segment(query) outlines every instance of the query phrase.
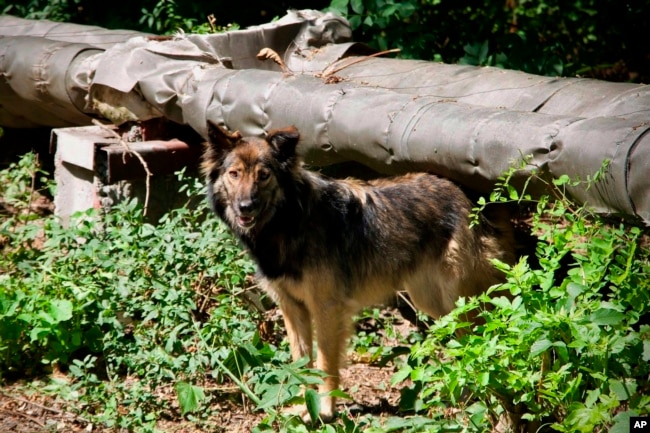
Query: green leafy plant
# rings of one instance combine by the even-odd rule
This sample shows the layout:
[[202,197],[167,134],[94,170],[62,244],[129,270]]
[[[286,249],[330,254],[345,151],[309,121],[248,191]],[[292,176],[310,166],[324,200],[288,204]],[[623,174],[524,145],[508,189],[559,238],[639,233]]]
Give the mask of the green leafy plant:
[[[217,25],[216,20],[211,24],[206,21],[200,22],[198,18],[188,17],[187,10],[183,10],[183,8],[173,0],[158,0],[156,4],[151,9],[145,8],[141,8],[141,16],[139,20],[139,24],[145,26],[146,30],[152,32],[160,34],[172,34],[181,31],[192,33],[205,34],[235,30],[239,30],[239,25],[235,23],[229,23],[226,25]],[[194,6],[195,11],[200,13],[191,16],[200,16],[209,19],[206,15],[205,8],[201,8],[200,4],[184,4],[184,6]],[[214,19],[214,15],[210,18]]]
[[[200,390],[207,375],[217,372],[214,380],[223,380],[231,375],[239,378],[254,366],[238,362],[245,349],[263,362],[271,348],[261,343],[251,344],[257,337],[257,311],[248,308],[238,295],[253,267],[217,218],[206,218],[208,208],[202,204],[192,209],[182,208],[168,214],[155,226],[145,222],[140,206],[128,201],[103,214],[91,210],[74,216],[69,227],[62,226],[56,217],[50,216],[33,221],[11,216],[2,219],[3,252],[0,268],[0,377],[22,374],[55,364],[70,371],[76,382],[81,403],[95,414],[92,418],[105,423],[152,425],[162,408],[156,396],[156,388],[175,385],[183,414],[193,412],[211,397]],[[0,178],[6,180],[5,201],[15,209],[14,214],[20,216],[19,207],[27,210],[33,175],[33,156],[28,156],[0,174]],[[200,182],[189,179],[181,190],[191,199],[204,193]],[[97,369],[103,370],[108,382],[97,379]],[[134,381],[124,383],[124,375],[135,377]],[[121,410],[130,406],[139,408],[133,411]]]
[[184,17],[179,14],[177,5],[174,0],[159,0],[150,11],[143,7],[141,11],[142,15],[140,19],[140,24],[145,24],[149,30],[158,33],[162,33],[166,32],[171,33],[181,30],[193,28],[196,24],[197,20],[194,18],[188,18]]
[[626,28],[639,29],[647,27],[648,4],[638,2],[630,3],[624,8],[614,1],[597,1],[563,2],[559,0],[548,0],[491,2],[471,1],[461,3],[443,0],[405,1],[383,0],[331,0],[329,9],[347,17],[355,34],[355,40],[367,42],[378,49],[401,48],[400,57],[466,64],[501,67],[550,76],[582,74],[601,78],[627,80],[638,77],[638,71],[645,68],[634,57],[641,53],[640,45]]
[[182,415],[184,415],[190,412],[194,412],[200,409],[201,405],[206,399],[205,393],[202,387],[196,386],[186,382],[180,381],[175,384],[174,387],[177,393]]
[[30,0],[18,3],[11,3],[7,1],[0,0],[0,8],[3,14],[10,14],[23,16],[30,19],[48,19],[58,21],[69,21],[77,14],[83,0]]
[[[496,263],[506,274],[508,282],[479,297],[459,300],[457,309],[434,324],[426,341],[413,346],[408,362],[394,377],[394,384],[409,378],[413,383],[404,389],[401,405],[405,409],[435,414],[451,406],[461,407],[456,416],[472,431],[483,431],[504,425],[515,431],[537,431],[541,429],[567,432],[622,431],[630,415],[647,415],[650,411],[650,381],[650,327],[641,320],[650,316],[650,294],[647,276],[650,271],[650,253],[647,247],[649,237],[638,227],[606,222],[590,212],[586,206],[578,206],[570,201],[565,189],[580,182],[564,176],[552,181],[555,197],[544,196],[537,203],[532,219],[532,230],[538,237],[534,266],[526,256],[513,266]],[[501,186],[491,195],[491,202],[518,201],[525,198],[509,184],[516,170],[512,170],[502,178]],[[477,326],[462,321],[463,314],[478,311],[485,322]],[[592,183],[602,172],[587,181]]]
[[[54,187],[53,183],[47,178],[47,173],[42,170],[38,161],[38,156],[34,153],[26,153],[19,161],[11,163],[5,170],[0,171],[0,205],[2,205],[1,212],[6,216],[2,221],[7,221],[16,222],[16,218],[22,221],[35,219],[39,216],[29,211],[34,198],[43,191],[37,190],[37,185],[43,185],[45,190],[51,194]],[[5,231],[8,227],[8,222],[5,226]]]

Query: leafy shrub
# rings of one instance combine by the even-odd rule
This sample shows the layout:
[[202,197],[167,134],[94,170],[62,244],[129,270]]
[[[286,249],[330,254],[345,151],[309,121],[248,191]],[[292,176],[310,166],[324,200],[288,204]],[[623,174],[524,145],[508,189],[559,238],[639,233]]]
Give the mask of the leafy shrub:
[[649,4],[643,1],[628,2],[624,5],[612,0],[595,0],[568,2],[557,0],[509,0],[502,2],[469,1],[460,3],[448,0],[331,0],[330,8],[348,18],[356,35],[355,40],[367,42],[379,49],[402,48],[401,57],[478,65],[497,66],[536,74],[569,76],[579,74],[609,79],[647,81],[648,65],[644,60],[645,50],[638,36],[648,25]]
[[[532,230],[539,238],[535,254],[538,266],[531,266],[526,256],[513,266],[497,264],[507,275],[507,283],[491,288],[491,293],[476,298],[459,300],[457,309],[434,324],[426,341],[413,346],[407,364],[393,377],[396,384],[409,377],[413,384],[404,389],[401,404],[404,409],[435,414],[450,406],[459,406],[458,422],[468,424],[468,431],[487,431],[500,424],[517,431],[553,430],[567,432],[627,431],[629,417],[650,414],[650,327],[647,323],[650,312],[650,254],[647,235],[638,227],[608,223],[570,202],[563,190],[571,182],[566,176],[554,181],[558,198],[552,201],[545,197],[537,203],[532,220]],[[505,180],[492,198],[496,201],[520,200],[520,196]],[[461,320],[470,311],[479,311],[485,323],[461,333],[472,325]]]
[[25,2],[13,3],[4,0],[0,0],[0,5],[1,13],[21,16],[30,19],[48,19],[56,21],[68,21],[78,12],[78,8],[82,0],[59,0],[55,1],[45,0],[30,0]]
[[[20,214],[2,220],[3,253],[0,268],[0,377],[37,372],[40,365],[68,366],[84,387],[92,383],[93,368],[103,366],[110,383],[85,394],[86,404],[96,406],[97,393],[105,392],[115,400],[121,395],[124,402],[155,404],[154,389],[167,383],[192,382],[209,374],[224,377],[218,363],[226,363],[239,376],[252,367],[237,361],[242,347],[252,347],[259,357],[264,345],[257,339],[256,312],[247,308],[234,292],[243,290],[245,277],[252,272],[252,265],[242,254],[224,226],[214,218],[205,218],[207,211],[205,204],[196,209],[182,208],[169,213],[155,226],[144,222],[141,208],[132,202],[122,204],[105,214],[90,211],[77,215],[69,227],[64,227],[52,216],[33,222],[16,223]],[[8,188],[5,192],[6,200],[16,206],[24,199],[30,173],[25,168],[34,162],[28,157],[0,174]],[[202,193],[201,185],[195,182],[183,187],[189,197]],[[132,387],[119,383],[124,375],[136,377],[139,384]],[[118,413],[107,413],[99,418],[120,420]]]

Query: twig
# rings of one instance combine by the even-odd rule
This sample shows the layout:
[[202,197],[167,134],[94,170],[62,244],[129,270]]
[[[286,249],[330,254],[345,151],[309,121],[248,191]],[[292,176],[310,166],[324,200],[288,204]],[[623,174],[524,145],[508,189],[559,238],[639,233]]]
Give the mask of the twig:
[[0,412],[3,413],[10,415],[23,417],[34,423],[39,425],[40,427],[45,428],[45,424],[36,418],[23,413],[22,412],[12,411],[4,409],[0,409]]
[[35,187],[36,177],[38,169],[39,162],[38,159],[38,154],[36,154],[36,157],[34,171],[32,172],[31,181],[30,193],[28,203],[27,215],[28,219],[31,214],[32,210],[32,203]]
[[331,76],[336,73],[348,67],[353,65],[367,60],[371,58],[381,56],[387,54],[396,53],[402,50],[398,48],[386,50],[356,59],[344,65],[334,69],[330,71],[326,71],[322,73],[322,78],[326,78]]
[[65,415],[63,414],[72,415],[76,419],[86,423],[91,423],[87,419],[75,414],[68,411],[57,409],[50,407],[31,401],[5,393],[5,392],[0,391],[0,394],[7,398],[9,398],[17,402],[30,405],[41,409],[47,411],[60,415]]
[[205,273],[201,272],[197,286],[197,291],[196,289],[197,294],[203,297],[204,298],[202,303],[198,310],[201,312],[205,312],[205,307],[210,298],[209,295],[202,293],[200,289],[202,285],[204,278],[204,274]]
[[397,292],[398,297],[414,311],[417,312],[418,310],[415,305],[411,302],[410,298],[405,295],[403,291],[398,291],[400,292]]
[[212,33],[216,33],[217,32],[216,23],[217,20],[214,14],[209,14],[207,17],[208,23]]
[[26,404],[37,407],[44,410],[58,414],[62,414],[66,412],[53,408],[49,407],[18,397],[10,396],[6,394],[2,394],[20,403]]
[[144,169],[146,173],[146,180],[145,178],[146,186],[144,208],[143,215],[146,216],[147,212],[150,194],[150,178],[152,177],[152,173],[149,169],[148,165],[142,156],[138,152],[133,150],[127,142],[118,134],[113,130],[95,119],[93,119],[92,122],[106,131],[118,140],[120,144],[124,147],[129,154],[133,154],[140,162]]
[[214,386],[212,387],[203,387],[204,391],[208,392],[229,393],[234,393],[242,390],[237,386]]

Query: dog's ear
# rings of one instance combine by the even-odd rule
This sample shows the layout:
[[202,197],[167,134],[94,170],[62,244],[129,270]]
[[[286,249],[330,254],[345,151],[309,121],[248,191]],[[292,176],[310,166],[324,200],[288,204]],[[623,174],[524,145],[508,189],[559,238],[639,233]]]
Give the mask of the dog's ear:
[[300,134],[296,127],[292,126],[282,129],[275,129],[270,131],[267,137],[267,140],[277,153],[280,158],[286,160],[295,156],[296,154],[296,147],[300,138]]
[[219,169],[227,153],[232,150],[240,139],[241,135],[238,131],[231,133],[208,120],[208,141],[204,143],[204,152],[201,161],[201,171],[213,181],[218,174]]
[[237,131],[231,133],[218,125],[214,124],[212,121],[208,120],[208,136],[210,145],[218,150],[230,150],[234,148],[236,144],[241,138],[241,134]]

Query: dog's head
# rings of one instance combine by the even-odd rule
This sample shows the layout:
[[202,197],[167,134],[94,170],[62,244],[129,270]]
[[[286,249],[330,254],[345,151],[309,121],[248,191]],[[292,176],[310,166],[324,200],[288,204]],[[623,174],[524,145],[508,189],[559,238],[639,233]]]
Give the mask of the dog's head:
[[260,228],[272,218],[279,204],[284,198],[284,191],[280,184],[282,178],[293,175],[298,165],[296,149],[299,139],[299,133],[295,127],[272,130],[265,139],[253,137],[243,137],[238,132],[230,133],[209,121],[208,126],[209,137],[203,157],[202,167],[207,182],[209,199],[215,211],[235,230],[244,235],[255,228]]

